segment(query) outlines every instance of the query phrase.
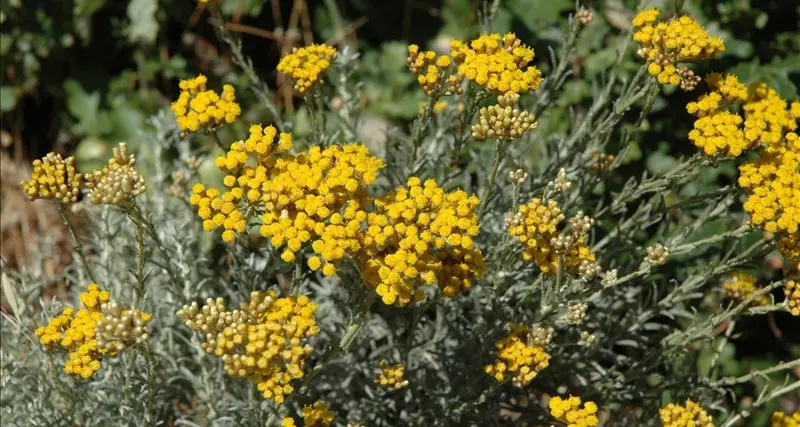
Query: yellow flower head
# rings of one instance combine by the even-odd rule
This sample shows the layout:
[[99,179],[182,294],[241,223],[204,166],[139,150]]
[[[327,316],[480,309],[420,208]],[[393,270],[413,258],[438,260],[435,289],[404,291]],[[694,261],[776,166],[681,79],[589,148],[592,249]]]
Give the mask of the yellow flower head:
[[416,77],[419,84],[425,94],[431,96],[438,92],[445,95],[459,94],[463,93],[463,88],[460,87],[463,77],[456,69],[451,69],[452,60],[448,55],[437,55],[433,50],[425,51],[420,51],[419,46],[411,44],[408,48],[409,55],[406,61],[412,74]]
[[[736,273],[723,283],[723,287],[726,292],[728,298],[734,301],[741,302],[752,296],[754,292],[758,289],[755,285],[755,277],[747,274]],[[770,304],[770,298],[766,295],[762,295],[751,302],[755,305],[766,305]]]
[[304,406],[301,411],[305,427],[329,427],[331,424],[335,415],[332,411],[329,410],[328,405],[320,401],[316,401],[312,406]]
[[458,73],[496,95],[502,95],[510,93],[524,93],[537,89],[542,81],[541,71],[537,67],[529,65],[534,57],[533,49],[525,45],[512,33],[508,33],[503,36],[495,33],[481,36],[468,44],[455,39],[451,43],[451,57],[458,66]]
[[791,280],[787,280],[784,284],[784,293],[788,302],[788,309],[790,313],[794,316],[800,316],[800,279],[795,279]]
[[314,86],[325,74],[336,56],[336,48],[323,44],[313,44],[306,47],[293,49],[292,53],[285,56],[281,59],[277,67],[278,71],[286,75],[296,82],[294,88],[299,94],[304,94]]
[[775,411],[772,415],[770,422],[770,427],[800,427],[800,412],[795,412],[790,415],[785,414],[779,411]]
[[[590,250],[586,241],[588,228],[570,226],[569,230],[559,231],[565,218],[558,203],[554,200],[550,200],[545,203],[540,198],[534,198],[528,204],[521,206],[517,212],[508,216],[506,220],[509,235],[517,238],[524,247],[523,260],[534,263],[546,274],[556,274],[559,264],[559,254],[563,255],[564,265],[575,273],[583,262],[595,262],[596,257]],[[582,213],[570,220],[570,224],[577,219],[583,220]]]
[[241,113],[241,107],[235,101],[235,91],[232,85],[224,85],[222,95],[218,94],[212,90],[206,88],[207,78],[202,74],[193,79],[181,80],[179,85],[181,92],[177,101],[173,102],[171,107],[183,136],[197,131],[202,128],[211,129],[227,124],[233,123]]
[[512,382],[516,387],[522,387],[527,385],[543,370],[549,366],[550,355],[541,346],[528,344],[529,328],[519,325],[511,325],[509,334],[496,342],[495,347],[498,352],[495,362],[484,367],[484,371],[499,382],[503,381],[513,373]]
[[436,283],[446,297],[453,297],[471,288],[473,279],[483,274],[484,262],[481,252],[474,246],[473,238],[480,232],[475,211],[479,203],[477,196],[470,196],[460,190],[447,194],[432,178],[423,183],[418,177],[410,177],[406,186],[399,187],[396,192],[375,201],[375,212],[367,215],[366,233],[362,233],[361,248],[356,256],[365,285],[374,288],[385,304],[400,306],[422,299],[425,295],[419,285]]
[[242,303],[239,310],[228,310],[223,298],[211,299],[200,309],[196,303],[185,306],[176,314],[190,329],[203,334],[206,339],[200,346],[209,353],[221,357],[226,372],[232,376],[246,378],[255,383],[265,397],[278,403],[283,403],[285,397],[294,391],[290,381],[304,376],[304,363],[313,348],[301,341],[319,334],[314,315],[317,305],[305,296],[278,298],[274,291],[262,292],[252,292],[248,303]]
[[[134,341],[141,342],[147,338],[146,334],[131,335],[125,334],[125,338],[116,337],[119,341],[112,342],[110,346],[103,345],[109,342],[103,339],[119,329],[120,322],[114,321],[116,312],[108,312],[107,307],[111,304],[115,307],[119,307],[118,303],[111,301],[108,291],[101,291],[97,284],[91,283],[78,298],[84,307],[76,312],[72,307],[65,308],[60,316],[53,317],[47,326],[38,328],[35,333],[47,350],[58,348],[68,352],[68,359],[64,367],[65,373],[86,379],[90,378],[101,367],[100,358],[114,357]],[[150,313],[143,313],[136,310],[129,313],[124,323],[128,324],[127,319],[141,319],[137,325],[145,331],[144,327],[151,317]],[[110,329],[105,327],[111,325]]]
[[687,398],[685,406],[678,405],[673,403],[668,404],[665,408],[660,409],[660,416],[664,427],[714,427],[712,420],[701,406]]
[[67,204],[77,202],[81,180],[80,174],[76,173],[74,156],[63,159],[61,155],[50,152],[44,158],[33,161],[33,172],[29,181],[22,181],[20,184],[30,200],[45,199]]
[[648,72],[657,79],[660,84],[677,85],[683,83],[682,88],[687,89],[695,86],[686,81],[694,75],[690,71],[679,66],[679,64],[713,57],[724,50],[724,42],[718,37],[710,36],[704,28],[691,18],[684,15],[665,22],[657,22],[660,12],[656,9],[648,9],[637,14],[633,20],[635,31],[632,38],[641,46],[638,52],[648,63]]
[[375,182],[377,174],[384,165],[381,159],[372,156],[366,146],[355,143],[342,146],[312,147],[307,153],[278,159],[270,170],[269,176],[261,185],[261,200],[265,208],[262,217],[261,235],[269,239],[274,248],[283,248],[283,261],[293,262],[298,251],[308,243],[316,254],[307,261],[312,270],[322,268],[323,274],[330,276],[336,273],[334,263],[359,250],[361,245],[358,234],[367,216],[364,209],[369,202],[367,187]]
[[583,408],[581,408],[581,398],[572,396],[564,400],[556,395],[549,400],[550,415],[567,424],[567,427],[595,427],[599,425],[599,420],[596,414],[598,409],[597,405],[593,401],[588,401],[583,404]]
[[405,367],[402,363],[395,365],[389,365],[386,360],[381,360],[380,365],[381,373],[377,376],[376,381],[379,387],[386,389],[400,389],[405,387],[408,385],[408,381],[404,377],[405,371]]

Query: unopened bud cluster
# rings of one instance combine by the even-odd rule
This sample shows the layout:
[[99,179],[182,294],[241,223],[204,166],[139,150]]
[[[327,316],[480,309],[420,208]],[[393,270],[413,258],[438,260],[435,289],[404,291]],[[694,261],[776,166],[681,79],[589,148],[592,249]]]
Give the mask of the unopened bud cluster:
[[686,68],[677,68],[676,71],[680,79],[680,89],[684,91],[690,91],[694,90],[701,81],[701,77],[696,75],[693,70]]
[[567,306],[567,323],[570,324],[577,325],[583,323],[584,319],[585,319],[588,306],[586,303],[578,303]]
[[516,185],[518,186],[524,184],[528,177],[528,173],[521,169],[515,169],[517,170],[510,171],[508,175],[508,180],[512,185]]
[[536,326],[531,329],[528,337],[530,344],[535,346],[546,347],[551,341],[553,337],[553,327],[542,327]]
[[593,14],[591,10],[582,7],[578,11],[576,15],[578,20],[584,25],[586,25],[590,23],[593,19]]
[[580,339],[579,344],[583,346],[588,347],[592,346],[596,341],[596,335],[593,334],[587,331],[582,331],[580,335]]
[[135,169],[135,156],[127,152],[127,144],[123,142],[113,150],[113,157],[109,159],[108,164],[102,171],[95,171],[84,176],[91,191],[88,197],[93,204],[102,204],[122,206],[127,206],[132,202],[133,198],[146,191],[145,179]]
[[529,130],[534,129],[537,125],[532,114],[526,111],[522,111],[514,107],[518,101],[519,95],[515,93],[511,93],[498,96],[498,104],[481,108],[479,114],[479,122],[472,126],[472,137],[478,140],[491,139],[510,140],[519,139]]
[[67,204],[77,202],[80,186],[80,174],[76,173],[74,156],[63,159],[59,154],[51,152],[41,159],[34,160],[32,175],[29,181],[22,181],[20,184],[30,200],[46,199]]
[[617,281],[618,277],[618,273],[616,269],[614,269],[606,271],[605,276],[601,282],[602,286],[607,286],[612,283]]
[[317,306],[305,296],[278,298],[274,291],[264,292],[252,292],[250,301],[241,304],[239,310],[228,311],[224,298],[208,299],[204,307],[198,307],[197,302],[183,307],[177,314],[188,327],[205,335],[205,341],[201,345],[204,351],[221,357],[227,373],[236,377],[243,377],[255,382],[265,397],[282,404],[285,397],[294,391],[290,381],[304,376],[304,362],[313,350],[311,346],[302,344],[301,340],[317,335],[319,331],[314,316]]
[[611,165],[615,159],[615,156],[611,154],[607,154],[599,152],[594,152],[591,156],[591,163],[589,168],[589,172],[595,174],[606,172],[610,169]]
[[165,192],[169,195],[175,197],[184,197],[186,194],[187,181],[186,173],[182,170],[176,170],[170,173],[172,184],[166,188]]
[[585,260],[581,262],[578,268],[578,275],[585,281],[589,281],[598,276],[602,272],[602,268],[596,263]]
[[402,363],[395,365],[389,365],[386,360],[381,360],[380,365],[381,373],[376,378],[376,382],[379,387],[386,389],[400,389],[408,386],[408,381],[404,378],[405,371],[405,367]]
[[669,256],[669,249],[660,243],[655,245],[651,246],[646,249],[647,253],[645,260],[648,263],[655,266],[663,265],[667,260]]
[[112,354],[120,352],[132,346],[147,341],[149,334],[148,323],[153,315],[136,310],[125,310],[117,301],[113,300],[102,304],[100,310],[103,317],[97,321],[96,336],[98,350]]
[[568,179],[567,174],[565,168],[561,168],[558,172],[556,177],[554,181],[549,181],[547,185],[550,189],[558,193],[564,192],[568,191],[571,187],[572,183]]

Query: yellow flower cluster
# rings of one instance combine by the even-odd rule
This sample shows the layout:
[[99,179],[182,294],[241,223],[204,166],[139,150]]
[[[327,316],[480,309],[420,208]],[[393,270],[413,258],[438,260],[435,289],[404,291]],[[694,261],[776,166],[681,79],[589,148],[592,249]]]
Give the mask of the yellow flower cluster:
[[430,285],[436,282],[446,297],[453,297],[471,288],[473,278],[482,275],[484,268],[483,255],[474,245],[473,238],[480,231],[475,211],[479,203],[477,197],[467,195],[462,189],[448,194],[431,178],[422,183],[419,177],[410,177],[407,182],[408,188],[401,186],[393,193],[375,201],[375,211],[367,215],[367,229],[363,236],[362,247],[356,256],[364,283],[368,286],[374,288],[386,305],[404,306],[411,302],[420,300],[425,294],[417,287],[423,282]]
[[[87,288],[78,298],[84,307],[76,312],[72,307],[65,308],[60,315],[53,318],[46,327],[38,327],[34,333],[39,337],[41,343],[49,350],[59,348],[68,352],[68,359],[64,367],[64,373],[88,379],[101,367],[100,362],[101,357],[113,357],[142,335],[129,335],[112,346],[98,346],[98,324],[105,325],[109,319],[103,311],[110,298],[108,291],[100,291],[97,284],[92,283]],[[138,319],[142,319],[142,327],[151,319],[151,314],[134,311]],[[122,348],[116,345],[120,344]]]
[[712,420],[701,406],[690,399],[687,399],[685,407],[670,402],[665,408],[660,409],[660,416],[664,427],[714,427]]
[[[741,273],[737,273],[723,283],[723,287],[726,292],[728,298],[734,301],[741,302],[752,296],[754,292],[759,289],[755,286],[756,278],[750,275]],[[771,304],[770,298],[766,295],[762,295],[753,300],[752,304],[758,306]]]
[[583,408],[580,408],[581,404],[581,398],[570,395],[568,399],[563,399],[557,396],[552,397],[549,402],[549,406],[551,415],[562,422],[566,423],[567,427],[595,427],[599,425],[599,420],[596,415],[598,408],[596,404],[592,401],[588,401],[583,404]]
[[[746,150],[759,150],[759,157],[740,166],[738,184],[749,196],[743,207],[749,215],[751,224],[778,235],[778,249],[794,269],[800,269],[800,164],[800,138],[796,132],[800,115],[800,102],[788,103],[779,96],[776,91],[764,84],[755,85],[750,91],[735,77],[730,75],[723,77],[716,73],[708,76],[707,81],[713,91],[686,105],[688,112],[699,117],[689,135],[689,139],[709,156],[738,156]],[[742,107],[744,117],[726,110],[730,104],[747,100]]]
[[317,306],[305,296],[278,298],[274,291],[251,293],[249,302],[240,304],[240,309],[229,311],[223,298],[211,299],[201,308],[195,303],[183,307],[176,315],[191,329],[204,334],[206,340],[200,346],[209,353],[221,357],[226,372],[235,377],[243,377],[255,383],[266,398],[281,404],[294,390],[290,381],[304,376],[304,361],[312,351],[312,346],[302,344],[301,340],[317,335],[319,331],[314,316]]
[[408,46],[408,51],[409,55],[406,60],[408,66],[413,75],[417,77],[417,81],[427,96],[432,96],[441,90],[443,95],[462,94],[464,89],[459,86],[463,80],[463,76],[457,72],[451,72],[452,59],[446,55],[437,56],[435,52],[430,50],[426,51],[421,51],[418,45],[413,44]]
[[498,352],[497,358],[494,363],[485,366],[484,371],[499,382],[505,381],[507,374],[515,374],[511,382],[517,387],[522,387],[527,385],[543,370],[549,366],[550,355],[541,346],[528,344],[530,329],[521,325],[511,325],[509,334],[496,342],[495,347]]
[[800,316],[800,280],[787,280],[784,285],[784,293],[786,297],[789,311],[793,316]]
[[575,271],[585,262],[593,263],[596,258],[585,241],[591,224],[585,224],[576,217],[570,220],[570,229],[563,232],[558,230],[565,217],[558,204],[555,200],[544,201],[538,198],[533,198],[528,204],[521,206],[517,212],[507,220],[509,234],[519,239],[525,249],[522,255],[523,260],[535,263],[545,274],[555,274],[559,266],[559,258],[563,257],[565,267]]
[[29,181],[22,181],[20,184],[30,200],[45,199],[67,204],[77,202],[80,186],[81,178],[80,174],[76,173],[74,156],[64,159],[58,154],[51,152],[41,159],[34,160],[32,175]]
[[688,103],[686,108],[689,113],[698,116],[693,129],[689,134],[690,141],[696,146],[704,151],[705,155],[712,157],[717,156],[737,157],[744,151],[755,147],[754,143],[745,137],[745,133],[741,127],[744,120],[739,114],[725,110],[723,106],[747,99],[747,88],[733,75],[727,75],[724,79],[720,74],[712,73],[705,79],[712,91],[702,96],[695,102]]
[[175,115],[183,136],[203,128],[212,129],[221,125],[233,123],[241,113],[241,108],[235,101],[235,89],[230,85],[224,85],[222,95],[206,88],[207,78],[202,74],[195,78],[180,81],[179,86],[181,90],[178,100],[171,104],[171,108]]
[[483,35],[467,44],[459,40],[452,40],[451,45],[451,55],[453,60],[458,66],[458,73],[492,93],[498,95],[510,93],[524,93],[537,89],[542,81],[541,71],[537,67],[528,65],[534,58],[534,50],[524,44],[512,33],[508,33],[503,36],[494,33],[487,35]]
[[787,132],[796,132],[800,115],[800,102],[795,101],[789,105],[778,94],[775,90],[762,83],[753,88],[751,97],[743,107],[745,115],[744,131],[747,139],[756,145],[764,146],[769,153],[782,153],[785,149]]
[[371,155],[366,147],[360,143],[326,148],[312,147],[308,153],[277,159],[270,173],[271,177],[262,186],[265,209],[260,234],[270,239],[271,244],[277,248],[286,246],[281,256],[285,262],[294,262],[297,253],[308,241],[317,255],[309,258],[308,265],[313,271],[322,268],[323,274],[330,276],[337,272],[333,264],[359,249],[358,233],[367,216],[364,209],[369,200],[366,186],[375,182],[378,172],[383,166],[382,160]]
[[402,363],[392,366],[385,360],[381,360],[379,365],[382,372],[376,377],[376,382],[379,387],[387,389],[400,389],[408,386],[408,381],[404,379],[405,367]]
[[795,412],[790,415],[785,414],[780,411],[775,411],[772,415],[770,422],[770,427],[800,427],[800,412]]
[[224,193],[213,187],[207,188],[200,183],[193,185],[190,203],[198,208],[198,215],[203,221],[203,230],[210,231],[220,227],[224,229],[222,237],[225,242],[232,242],[237,233],[243,233],[246,228],[246,219],[244,214],[250,207],[262,203],[262,186],[267,179],[267,171],[271,171],[275,163],[274,154],[286,152],[292,148],[292,134],[281,133],[276,141],[277,131],[273,126],[252,125],[249,130],[248,140],[234,142],[225,156],[216,157],[216,165],[226,175],[223,181],[228,190]]
[[800,139],[796,133],[788,132],[782,138],[783,147],[763,150],[759,154],[759,158],[741,165],[738,183],[748,194],[748,198],[744,205],[744,209],[750,216],[751,223],[771,233],[780,234],[782,253],[794,264],[800,263],[800,255],[797,250],[797,242],[800,235]]
[[694,75],[688,70],[678,65],[681,63],[710,58],[725,50],[723,39],[710,36],[705,29],[689,16],[681,16],[666,22],[657,22],[660,11],[656,9],[649,9],[640,12],[632,19],[635,30],[633,37],[641,46],[637,54],[648,61],[648,73],[657,78],[660,84],[678,85],[685,81],[684,88],[692,88],[693,84],[689,81]]
[[[300,413],[303,417],[304,427],[329,427],[331,424],[335,415],[324,402],[318,401],[312,406],[304,406]],[[290,417],[286,417],[282,420],[281,427],[296,427],[294,420]]]
[[294,48],[292,52],[281,59],[277,67],[278,71],[288,76],[296,82],[294,88],[299,94],[304,94],[320,81],[330,66],[336,55],[336,48],[323,44],[313,44],[309,46],[300,48]]
[[87,186],[90,190],[89,199],[94,204],[106,204],[124,207],[130,205],[135,197],[147,191],[144,178],[135,169],[135,155],[127,153],[127,143],[123,142],[113,149],[113,156],[109,159],[106,167],[101,171],[95,171],[85,175]]

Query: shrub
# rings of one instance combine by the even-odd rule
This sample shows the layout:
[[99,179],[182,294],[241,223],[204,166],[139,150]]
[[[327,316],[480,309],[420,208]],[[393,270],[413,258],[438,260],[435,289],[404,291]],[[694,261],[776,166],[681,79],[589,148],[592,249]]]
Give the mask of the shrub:
[[[738,324],[750,317],[785,312],[798,316],[800,145],[796,132],[800,108],[763,82],[745,83],[732,74],[708,74],[703,84],[691,63],[712,60],[726,45],[690,16],[647,8],[632,16],[632,27],[616,48],[616,61],[594,86],[590,108],[572,112],[568,126],[536,126],[560,120],[549,115],[576,61],[576,43],[594,17],[589,9],[579,5],[549,67],[518,35],[486,32],[470,40],[452,40],[448,53],[408,46],[407,65],[426,98],[410,129],[387,128],[383,144],[355,142],[364,123],[358,100],[363,89],[351,73],[360,56],[348,46],[311,45],[286,54],[277,69],[292,80],[310,119],[308,132],[296,134],[297,118],[283,113],[226,26],[218,27],[250,81],[244,88],[214,83],[202,75],[180,82],[180,98],[150,119],[134,156],[122,142],[104,167],[81,176],[71,159],[52,153],[37,162],[23,189],[35,204],[54,203],[73,236],[75,260],[66,273],[78,303],[40,299],[47,284],[39,262],[15,272],[4,268],[3,291],[10,310],[3,313],[2,415],[9,425],[482,425],[733,425],[800,387],[786,372],[800,365],[799,358],[740,374],[726,372],[722,363]],[[625,177],[625,171],[664,85],[692,92],[686,115],[694,125],[680,144],[697,146],[694,155],[657,164],[654,173]],[[275,121],[270,125],[245,114],[233,91],[251,89]],[[738,181],[703,190],[694,185],[699,177],[725,165],[739,165]],[[221,128],[250,120],[248,135],[228,141]],[[495,1],[481,9],[481,28],[491,28],[499,13]],[[745,385],[757,388],[756,399],[744,407],[735,396]],[[782,270],[766,271],[764,258],[778,251]],[[797,416],[776,411],[771,425],[790,425]],[[635,52],[642,59],[633,70],[622,65]],[[220,24],[226,20],[213,2],[205,2]],[[86,235],[75,226],[75,216],[86,218]],[[217,170],[213,175],[198,172],[203,162]]]

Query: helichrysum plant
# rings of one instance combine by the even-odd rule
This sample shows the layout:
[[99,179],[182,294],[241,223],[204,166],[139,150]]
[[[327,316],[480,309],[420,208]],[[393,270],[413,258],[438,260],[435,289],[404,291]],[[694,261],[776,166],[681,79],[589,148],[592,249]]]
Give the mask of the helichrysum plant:
[[[21,188],[35,205],[55,203],[72,237],[74,259],[63,275],[70,292],[50,299],[44,265],[53,248],[34,248],[40,257],[19,272],[3,268],[4,313],[2,324],[2,417],[9,425],[418,426],[564,425],[570,427],[617,426],[736,426],[759,419],[776,427],[797,426],[797,413],[776,411],[775,403],[800,389],[790,373],[800,360],[784,360],[741,374],[730,367],[730,349],[747,317],[800,315],[800,140],[796,134],[800,105],[766,84],[716,69],[726,42],[689,14],[641,7],[630,11],[630,29],[613,34],[614,63],[592,86],[591,103],[570,105],[567,81],[581,79],[582,59],[575,48],[598,18],[587,5],[577,4],[563,38],[542,37],[553,57],[541,59],[521,34],[492,32],[499,2],[487,1],[478,14],[483,32],[429,48],[413,44],[394,54],[422,103],[410,129],[391,128],[378,143],[363,133],[364,86],[359,83],[359,56],[350,45],[309,44],[288,49],[274,70],[256,70],[227,24],[220,1],[200,1],[242,72],[181,80],[171,107],[150,118],[139,141],[117,145],[103,169],[78,174],[74,158],[51,153],[36,161]],[[689,156],[642,175],[635,173],[634,147],[651,146],[653,109],[672,108],[685,117],[685,133],[668,143]],[[283,112],[262,76],[277,72],[289,79],[301,113]],[[695,186],[717,167],[732,171],[730,185]],[[678,86],[687,93],[681,99],[663,86]],[[559,104],[573,114],[553,114]]]

